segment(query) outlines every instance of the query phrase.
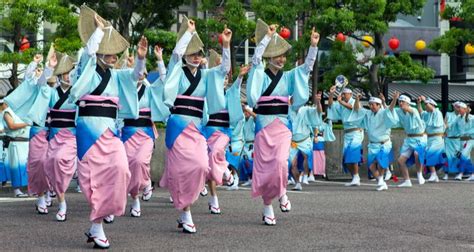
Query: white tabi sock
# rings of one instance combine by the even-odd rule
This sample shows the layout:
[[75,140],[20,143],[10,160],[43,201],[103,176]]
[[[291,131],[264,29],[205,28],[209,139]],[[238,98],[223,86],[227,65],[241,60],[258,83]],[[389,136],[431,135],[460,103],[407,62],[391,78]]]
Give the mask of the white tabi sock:
[[234,185],[238,185],[239,183],[239,177],[236,173],[234,176]]
[[43,195],[44,196],[39,196],[37,201],[37,205],[41,207],[45,207],[46,205],[45,196]]
[[274,218],[274,214],[272,205],[265,205],[264,208],[264,215],[271,218]]
[[286,194],[284,195],[280,198],[280,204],[284,205],[288,202],[288,198]]
[[102,222],[100,223],[92,223],[92,225],[89,232],[90,232],[91,235],[101,239],[105,238],[105,234],[103,229]]
[[213,195],[215,196],[210,196],[209,200],[208,204],[209,202],[209,205],[214,206],[212,207],[218,208],[219,206],[218,198],[217,195]]
[[378,176],[377,178],[377,182],[379,185],[382,184],[383,178],[382,176]]
[[231,176],[231,172],[227,169],[224,171],[224,177],[226,180]]
[[354,174],[353,177],[354,178],[360,179],[359,174]]
[[192,224],[193,222],[192,218],[191,211],[182,211],[180,215],[180,218],[183,223],[185,223]]
[[59,210],[65,212],[67,211],[67,205],[65,199],[63,202],[59,202]]
[[134,209],[138,211],[141,211],[140,206],[140,201],[138,197],[137,198],[133,200],[132,207]]

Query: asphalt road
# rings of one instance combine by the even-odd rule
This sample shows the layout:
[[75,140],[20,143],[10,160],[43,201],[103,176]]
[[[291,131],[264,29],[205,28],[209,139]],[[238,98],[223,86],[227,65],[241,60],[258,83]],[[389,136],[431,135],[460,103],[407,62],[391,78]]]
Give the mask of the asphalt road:
[[[304,187],[302,192],[289,191],[288,195],[293,207],[291,213],[281,213],[275,200],[274,205],[278,225],[271,227],[263,225],[261,220],[262,204],[260,199],[251,199],[249,188],[228,192],[223,187],[219,189],[219,200],[223,215],[210,215],[207,209],[207,197],[201,197],[192,209],[193,218],[198,230],[196,234],[185,234],[175,225],[178,214],[169,202],[167,192],[162,189],[156,190],[150,202],[142,202],[142,217],[134,218],[127,216],[116,218],[115,223],[103,226],[111,244],[111,250],[143,251],[196,250],[204,251],[241,250],[301,251],[306,250],[338,250],[364,251],[371,250],[474,251],[474,183],[449,181],[420,186],[413,181],[414,187],[409,189],[399,189],[392,186],[385,192],[376,192],[374,182],[365,182],[362,186],[355,188],[345,188],[342,182],[328,181],[319,181]],[[49,215],[37,215],[34,210],[34,199],[18,199],[10,198],[11,192],[7,190],[0,191],[0,251],[88,250],[92,248],[92,244],[87,244],[84,233],[91,226],[88,221],[89,207],[82,194],[72,192],[67,195],[68,203],[68,220],[63,223],[56,222],[54,217],[57,204],[51,208]]]

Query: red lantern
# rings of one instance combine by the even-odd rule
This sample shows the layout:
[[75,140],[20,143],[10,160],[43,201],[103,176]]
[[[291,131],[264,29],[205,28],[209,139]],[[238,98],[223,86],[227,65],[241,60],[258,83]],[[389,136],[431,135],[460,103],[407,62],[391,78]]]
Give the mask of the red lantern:
[[341,42],[345,42],[346,40],[346,36],[342,33],[338,33],[336,36],[336,40],[340,41]]
[[400,43],[400,42],[394,35],[389,41],[388,43],[390,48],[394,51],[399,47]]
[[218,39],[218,43],[221,45],[223,45],[223,38],[222,34],[219,34]]
[[24,36],[21,41],[21,45],[20,46],[19,51],[22,52],[30,48],[30,44],[27,38],[25,37],[27,36]]
[[280,31],[279,35],[283,38],[286,39],[290,38],[291,33],[289,29],[285,27],[283,27]]

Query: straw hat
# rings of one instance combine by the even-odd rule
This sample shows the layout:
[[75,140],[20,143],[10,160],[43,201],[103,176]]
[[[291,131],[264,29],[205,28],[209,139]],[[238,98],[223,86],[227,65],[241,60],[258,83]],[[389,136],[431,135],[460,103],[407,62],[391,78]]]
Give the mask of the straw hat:
[[58,75],[62,75],[62,74],[70,72],[74,67],[74,59],[68,55],[64,53],[55,53],[57,54],[58,64],[55,70],[53,75],[57,76]]
[[120,58],[117,61],[114,67],[116,69],[121,69],[128,68],[127,63],[128,65],[128,59],[130,55],[128,48],[122,53],[122,54]]
[[[103,17],[97,16],[104,24],[105,28],[103,29],[105,34],[100,44],[98,49],[97,54],[111,55],[115,55],[120,53],[130,46],[126,39],[120,35],[120,33],[112,27],[111,23],[102,18]],[[80,11],[80,16],[78,25],[78,29],[81,40],[83,44],[87,43],[90,37],[96,29],[95,18],[96,12],[90,8],[85,5],[82,5]]]
[[[203,49],[204,45],[202,41],[197,33],[195,33],[191,39],[190,43],[188,45],[184,54],[185,56],[193,54],[200,52],[204,53]],[[187,30],[188,28],[188,23],[189,19],[185,16],[184,15],[182,22],[181,22],[177,37],[178,42]]]
[[[282,55],[286,53],[287,51],[291,49],[291,45],[277,33],[274,33],[274,34],[271,40],[266,48],[264,53],[263,56],[265,58],[270,58]],[[262,40],[267,33],[269,27],[263,20],[259,19],[257,21],[255,34],[257,45]]]
[[215,50],[211,49],[209,51],[209,58],[208,67],[209,69],[214,67],[220,64],[221,59],[221,55],[216,52]]

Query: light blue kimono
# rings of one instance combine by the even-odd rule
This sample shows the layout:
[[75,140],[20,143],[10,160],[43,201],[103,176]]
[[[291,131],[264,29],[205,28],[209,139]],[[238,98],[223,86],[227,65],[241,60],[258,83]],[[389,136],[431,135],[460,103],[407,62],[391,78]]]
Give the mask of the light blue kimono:
[[[223,84],[227,71],[226,67],[222,67],[220,65],[210,69],[199,69],[196,71],[201,71],[201,77],[198,85],[191,95],[191,96],[205,98],[207,110],[202,114],[213,114],[218,112],[226,107]],[[175,63],[172,61],[173,67],[169,71],[164,87],[164,104],[170,108],[173,106],[177,96],[183,94],[188,88],[191,85],[182,68],[183,66],[181,59]],[[165,141],[168,149],[171,149],[176,139],[187,126],[191,123],[199,130],[203,133],[202,124],[202,118],[178,114],[171,114],[168,120],[166,131],[166,137]],[[226,54],[231,55],[227,48],[223,50],[228,52],[222,54]]]
[[[134,119],[138,118],[138,96],[136,88],[138,77],[134,71],[128,69],[122,70],[111,69],[111,76],[107,86],[100,96],[103,97],[118,98],[119,107],[118,114],[118,118],[125,118]],[[110,130],[115,136],[119,137],[119,133],[116,119],[106,117],[84,116],[77,116],[76,129],[78,157],[81,161],[87,151],[99,138],[106,130]],[[84,96],[93,92],[101,82],[101,76],[96,72],[97,60],[95,54],[91,57],[84,51],[77,72],[80,75],[75,82],[71,89],[69,102],[73,104]]]
[[[297,155],[299,151],[309,158],[312,154],[313,141],[311,135],[312,137],[312,129],[322,124],[322,117],[315,107],[307,106],[302,106],[298,111],[290,110],[289,115],[292,127],[292,145],[290,151],[289,161],[291,162]],[[308,165],[310,162],[308,159]]]
[[460,142],[461,130],[457,122],[460,116],[454,112],[447,112],[445,117],[446,125],[446,131],[445,146],[446,156],[448,164],[444,171],[447,173],[460,173],[459,164],[459,158],[461,151],[461,140]]
[[391,138],[391,128],[396,125],[392,122],[393,121],[386,119],[391,110],[382,108],[376,113],[364,108],[360,108],[358,111],[354,110],[347,121],[355,124],[359,127],[366,129],[369,141],[368,148],[368,161],[367,166],[369,167],[376,161],[379,166],[384,169],[388,168],[393,158],[391,156],[392,145]]
[[[51,127],[50,129],[49,138],[50,140],[53,139],[56,134],[63,129],[67,129],[68,130],[74,135],[76,135],[76,127],[60,128]],[[76,104],[71,101],[72,100],[68,99],[59,107],[59,110],[77,110],[77,108]],[[58,93],[59,91],[55,88],[56,89],[52,89],[51,93],[51,98],[49,104],[49,108],[54,108],[55,105],[60,98]],[[56,88],[61,88],[62,87],[58,87]]]
[[402,109],[398,108],[393,108],[395,109],[386,115],[388,115],[387,119],[390,120],[398,126],[403,127],[406,134],[423,134],[423,136],[406,137],[400,151],[400,155],[402,155],[408,158],[407,163],[406,163],[408,167],[413,165],[415,162],[414,156],[414,152],[418,152],[419,162],[423,165],[425,158],[425,151],[427,143],[427,138],[425,132],[425,123],[421,118],[418,111],[414,108],[411,108],[413,113],[405,113]]
[[470,138],[467,140],[461,140],[461,153],[459,163],[460,171],[465,175],[473,174],[474,168],[473,164],[471,160],[471,152],[473,148],[474,144],[474,115],[469,114],[466,120],[466,116],[460,117],[458,119],[458,126],[461,130],[461,137]]
[[428,134],[428,139],[426,151],[425,164],[427,167],[438,166],[444,166],[446,161],[445,155],[445,145],[444,141],[443,136],[429,136],[431,134],[435,134],[444,133],[444,120],[441,111],[437,108],[432,112],[423,111],[421,114],[421,117],[424,122],[426,126],[426,133]]
[[[359,164],[363,162],[362,155],[363,150],[362,147],[362,143],[364,138],[364,134],[363,130],[355,130],[357,131],[345,132],[344,135],[343,158],[343,166],[347,172],[346,164],[353,164],[357,163]],[[338,102],[334,102],[328,109],[328,118],[333,121],[341,120],[345,131],[348,130],[359,128],[356,124],[349,121],[348,119],[352,112],[353,111],[345,107]],[[353,106],[355,101],[352,97],[351,99],[347,102]]]
[[243,125],[243,134],[244,144],[241,155],[240,163],[241,177],[241,181],[244,181],[249,178],[251,179],[253,164],[254,138],[255,140],[255,121],[254,117],[250,116],[244,120]]
[[[6,164],[11,180],[12,187],[15,188],[26,186],[28,185],[27,163],[29,147],[29,141],[10,141],[8,148],[8,161]],[[12,138],[18,138],[29,139],[30,126],[15,130],[10,130],[7,125],[3,119],[4,127],[6,130],[6,135]],[[8,113],[12,118],[14,123],[22,123],[24,122],[20,117],[16,115],[10,107],[9,107],[4,110],[4,114]]]

